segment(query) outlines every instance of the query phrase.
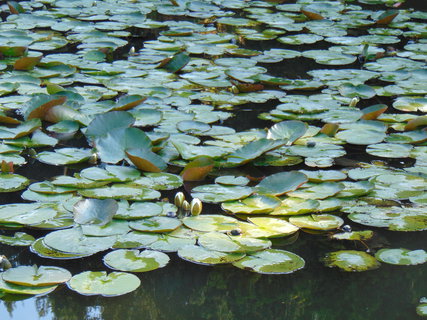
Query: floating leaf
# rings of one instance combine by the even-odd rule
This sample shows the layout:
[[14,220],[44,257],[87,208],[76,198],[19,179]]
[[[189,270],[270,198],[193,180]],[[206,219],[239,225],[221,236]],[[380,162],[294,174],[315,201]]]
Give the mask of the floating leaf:
[[329,253],[325,256],[323,260],[326,266],[331,267],[337,267],[345,271],[354,272],[358,272],[376,269],[380,267],[380,263],[372,256],[362,251],[348,250],[342,250]]
[[230,202],[224,202],[221,206],[223,210],[235,213],[251,214],[268,213],[274,210],[274,208],[278,207],[281,203],[280,199],[272,196],[260,195],[253,195],[244,199]]
[[233,200],[236,200],[244,198],[250,195],[253,191],[251,187],[241,186],[228,186],[216,184],[208,184],[196,187],[192,189],[192,197],[200,199],[202,202],[217,203]]
[[295,171],[288,172],[284,172],[273,174],[263,179],[255,188],[256,191],[261,194],[266,194],[278,196],[291,191],[295,190],[305,183],[308,180],[306,175],[302,173]]
[[184,181],[197,181],[204,180],[208,173],[212,170],[214,166],[214,162],[212,158],[207,156],[201,156],[196,158],[187,164],[181,173],[181,175]]
[[161,252],[150,250],[138,251],[140,250],[127,250],[121,249],[119,250],[115,250],[111,252],[104,256],[103,260],[106,265],[114,270],[136,272],[145,272],[154,270],[166,266],[169,261],[169,258],[167,254]]
[[[11,283],[4,281],[0,276],[0,290],[3,292],[14,294],[33,295],[37,295],[50,293],[58,287],[58,285],[42,286],[24,286]],[[0,274],[1,276],[3,273]]]
[[182,224],[180,220],[174,218],[158,216],[132,221],[128,224],[132,229],[143,232],[151,232],[162,233],[172,231],[178,228]]
[[187,227],[197,231],[206,232],[211,232],[215,231],[220,232],[227,232],[239,228],[238,220],[234,218],[220,215],[200,215],[198,216],[185,217],[183,220],[183,224]]
[[17,232],[12,236],[0,235],[0,243],[16,246],[28,246],[32,244],[35,240],[35,238],[34,237],[23,232]]
[[379,261],[395,265],[413,265],[422,264],[427,262],[427,252],[421,249],[419,250],[397,249],[381,249],[374,255]]
[[353,231],[349,232],[337,233],[331,236],[332,239],[340,240],[344,240],[363,241],[368,240],[372,238],[374,234],[372,230],[367,230],[365,231]]
[[302,258],[295,254],[284,250],[274,249],[268,249],[260,252],[253,253],[248,255],[242,259],[236,262],[233,262],[233,265],[241,269],[248,270],[259,273],[264,274],[289,274],[301,269],[305,266],[305,262]]
[[283,121],[272,126],[269,130],[267,134],[267,138],[276,140],[281,139],[287,141],[288,146],[289,145],[299,138],[304,135],[308,128],[308,125],[305,123],[300,121],[296,121],[290,120],[292,121]]
[[231,253],[215,251],[211,250],[195,245],[188,245],[178,250],[178,256],[183,259],[197,264],[207,265],[211,265],[231,263],[238,260],[242,259],[245,255],[245,253]]
[[190,59],[189,55],[183,52],[181,52],[171,57],[166,59],[161,62],[157,67],[158,68],[162,68],[172,73],[176,73],[186,66],[189,63]]
[[89,224],[104,225],[111,221],[118,208],[117,201],[110,199],[103,200],[93,199],[85,199],[76,203],[73,208],[74,217],[74,221],[79,224]]
[[20,266],[6,270],[2,275],[3,280],[9,283],[26,286],[46,286],[58,284],[67,282],[71,277],[71,273],[66,269],[54,266],[42,266],[38,267],[36,265],[32,266]]
[[320,215],[298,216],[294,216],[289,218],[289,222],[298,227],[303,228],[317,230],[329,230],[338,228],[345,223],[340,217],[332,215],[326,214],[318,214]]
[[167,165],[162,158],[147,148],[148,149],[127,149],[125,152],[134,165],[141,170],[151,172],[160,172],[166,169]]
[[112,272],[108,274],[104,271],[87,271],[74,275],[67,284],[70,289],[84,295],[101,295],[105,297],[112,297],[122,295],[136,290],[140,285],[140,281],[138,277],[132,274],[121,272]]
[[32,252],[43,258],[56,259],[61,260],[65,260],[81,258],[92,255],[90,254],[76,254],[66,253],[56,250],[52,249],[45,245],[43,241],[44,237],[37,239],[36,241],[32,243],[30,248],[31,252]]

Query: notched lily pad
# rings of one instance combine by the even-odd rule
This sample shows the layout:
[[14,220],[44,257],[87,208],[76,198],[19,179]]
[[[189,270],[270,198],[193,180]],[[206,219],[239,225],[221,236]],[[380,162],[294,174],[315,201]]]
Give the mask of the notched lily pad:
[[380,267],[380,263],[372,256],[362,251],[348,250],[342,250],[329,253],[324,257],[323,261],[327,267],[337,267],[344,271],[353,272],[358,272],[376,269]]
[[134,291],[139,287],[141,282],[137,276],[123,272],[112,272],[108,274],[104,271],[86,271],[81,273],[74,275],[67,284],[70,289],[84,295],[101,295],[105,297],[112,297],[122,295]]
[[9,283],[26,286],[45,286],[54,285],[67,282],[71,277],[71,273],[66,269],[54,266],[42,266],[38,267],[36,265],[32,266],[20,266],[6,270],[2,275],[3,280]]
[[233,262],[233,265],[241,269],[248,270],[259,273],[264,274],[289,274],[301,269],[305,266],[305,261],[299,256],[295,254],[288,251],[276,249],[268,249],[260,252],[253,253],[248,255],[242,259],[236,262]]
[[421,249],[417,250],[399,249],[381,249],[374,255],[378,260],[385,263],[396,265],[413,265],[422,264],[427,262],[427,252]]
[[134,272],[145,272],[150,271],[166,266],[169,261],[169,258],[167,254],[161,252],[150,250],[138,251],[140,250],[129,250],[122,249],[118,250],[115,250],[111,252],[104,256],[103,260],[106,265],[111,268],[115,270]]
[[245,255],[245,253],[231,253],[215,251],[204,248],[200,246],[194,245],[188,245],[178,250],[178,256],[184,260],[198,264],[207,265],[211,265],[231,263],[238,260],[242,259]]

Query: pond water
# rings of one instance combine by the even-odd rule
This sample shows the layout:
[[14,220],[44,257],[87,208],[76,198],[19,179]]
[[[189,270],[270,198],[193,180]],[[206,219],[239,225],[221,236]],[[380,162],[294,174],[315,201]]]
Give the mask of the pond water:
[[[229,264],[218,266],[205,266],[183,261],[174,253],[169,253],[170,261],[166,267],[149,272],[137,274],[141,281],[141,286],[133,292],[118,297],[87,296],[79,294],[62,285],[49,294],[37,296],[5,295],[0,302],[0,320],[65,320],[210,319],[214,320],[297,319],[330,320],[339,319],[418,319],[416,309],[422,297],[427,297],[426,264],[403,266],[382,263],[380,268],[363,272],[344,272],[337,268],[326,268],[323,262],[325,255],[337,250],[357,250],[373,254],[383,248],[427,249],[427,228],[418,227],[418,232],[390,231],[383,227],[358,224],[342,213],[336,212],[355,230],[374,230],[374,237],[366,241],[339,241],[329,239],[338,229],[323,231],[303,229],[289,236],[271,239],[273,248],[287,250],[305,259],[305,267],[292,274],[269,275],[241,270]],[[304,169],[315,170],[348,170],[359,166],[359,160],[368,163],[380,159],[389,170],[413,168],[417,178],[426,179],[424,148],[415,156],[381,157],[366,153],[366,144],[348,143],[348,137],[343,143],[344,156],[334,157],[334,166],[310,165],[309,160],[293,166],[247,166],[226,170],[227,174],[249,175],[254,179],[279,172]],[[53,54],[71,52],[90,58],[92,63],[139,59],[126,54],[133,45],[137,51],[150,42],[160,36],[158,28],[149,29],[141,27],[144,31],[132,36],[119,34],[125,30],[137,30],[107,23],[99,28],[129,42],[111,52],[100,50],[84,37],[80,38],[79,28],[88,27],[75,23],[76,38],[86,45],[83,50],[74,43],[52,50]],[[211,103],[222,105],[218,110],[234,112],[234,116],[215,123],[240,131],[269,128],[280,120],[271,112],[280,102],[272,96],[262,101],[230,104],[225,101]],[[42,258],[29,251],[28,247],[17,247],[0,244],[0,254],[8,257],[14,267],[34,265],[53,265],[67,269],[74,275],[87,270],[98,271],[111,271],[103,262],[104,251],[86,258],[69,260],[50,260]],[[275,63],[258,63],[271,76],[297,80],[310,78],[307,72],[317,69],[363,69],[363,63],[358,60],[344,65],[320,64],[307,57],[298,57]],[[74,174],[91,165],[85,162],[64,167],[45,164],[31,158],[29,151],[24,151],[28,164],[15,167],[15,172],[37,182],[57,176]],[[64,1],[46,1],[21,1],[26,10],[64,10],[64,16],[76,15],[84,21],[104,22],[117,5],[111,0],[111,7],[95,16],[78,14],[76,9],[97,6],[90,1],[75,1],[75,9]],[[207,3],[224,8],[226,1],[193,2],[193,17],[188,19],[166,1],[162,2],[163,13],[149,13],[150,19],[162,21],[198,21],[214,8],[203,6]],[[245,39],[236,39],[241,49],[265,51],[275,48],[304,51],[315,49],[327,49],[332,43],[302,44],[297,47],[274,40],[260,41]],[[396,24],[400,29],[411,30],[407,35],[399,34],[399,41],[391,44],[398,50],[404,51],[405,45],[414,43],[423,45],[414,61],[422,63],[427,54],[425,36],[426,30],[418,26]],[[231,0],[235,17],[262,18],[263,4],[274,13],[281,12],[274,7],[280,5],[259,1],[253,8],[239,7],[247,1]],[[288,95],[308,96],[321,93],[340,95],[332,82],[326,81],[318,87],[293,83],[295,90],[289,90]],[[27,83],[18,90],[4,95],[19,106],[10,109],[21,121],[19,96],[28,96],[44,92],[46,84],[33,86]],[[124,95],[119,79],[114,83],[108,82],[108,77],[114,77],[117,70],[104,66],[91,74],[109,90]],[[347,1],[349,5],[362,5],[359,14],[362,20],[371,16],[362,10],[373,10],[372,16],[377,18],[375,12],[388,9],[379,0]],[[399,10],[413,8],[421,13],[413,20],[417,23],[426,19],[426,1],[412,0],[402,4],[389,0]],[[385,104],[391,107],[397,96],[390,93],[368,97],[357,104],[360,109],[376,104]],[[88,74],[72,81],[50,76],[53,83],[69,88],[95,84]],[[157,87],[154,99],[147,101],[148,109],[163,99],[177,110],[185,94],[178,95],[176,102]],[[182,188],[162,192],[162,197],[172,199],[177,191],[183,191],[189,196],[194,186],[213,182],[213,177],[201,182],[186,182]],[[414,82],[414,92],[407,85],[393,90],[402,90],[404,96],[425,97],[426,88]],[[78,133],[73,139],[60,141],[60,147],[89,147],[85,137]],[[0,194],[0,205],[22,202],[21,191]],[[203,214],[224,214],[218,204],[205,204]],[[23,29],[43,32],[51,28],[39,21]],[[351,36],[366,35],[368,29],[353,22]],[[329,7],[330,1],[286,1],[285,4],[317,4],[322,11],[322,2]],[[7,19],[6,30],[13,29],[14,18],[9,17],[7,6],[3,5],[3,20]],[[68,35],[73,33],[64,25],[58,25],[62,14],[56,13],[56,30]],[[45,236],[47,231],[30,228],[21,229],[37,238]],[[244,34],[249,31],[235,30],[235,21],[217,28]],[[315,118],[306,121],[312,126],[323,127],[323,119]],[[384,87],[386,82],[375,78],[367,82],[373,86]],[[412,206],[408,196],[391,205]],[[95,93],[82,90],[78,92],[93,102]],[[91,119],[101,106],[92,106],[87,116]],[[179,174],[181,162],[172,163],[172,171]],[[16,230],[0,229],[0,235],[12,235]],[[350,96],[336,98],[341,103],[348,105]],[[193,54],[193,57],[208,57],[214,61],[216,55]],[[418,197],[426,188],[420,185],[414,192]],[[146,133],[156,127],[157,123],[143,127]],[[400,23],[405,23],[408,12],[402,11]],[[191,1],[177,0],[177,5],[190,5]],[[425,208],[425,198],[413,207]],[[406,110],[393,110],[387,112],[404,115]],[[239,80],[249,80],[244,75],[232,74]],[[427,148],[425,140],[412,145]],[[218,87],[212,91],[220,91],[227,87],[216,83]],[[412,113],[413,117],[423,115],[421,109]],[[293,9],[286,13],[291,16],[300,10]],[[191,87],[187,91],[210,91]],[[110,39],[101,39],[108,49]],[[104,101],[112,92],[102,92]],[[393,132],[402,132],[400,122]],[[276,90],[277,86],[266,85],[266,89]],[[384,50],[386,43],[379,42],[378,47]],[[393,200],[382,194],[381,201]],[[163,39],[166,44],[171,42],[163,33]],[[341,21],[332,15],[331,20]],[[138,87],[137,94],[144,91]],[[47,41],[40,36],[40,42]],[[41,50],[47,56],[48,50]],[[306,21],[300,17],[296,21]],[[128,1],[133,4],[140,1]]]

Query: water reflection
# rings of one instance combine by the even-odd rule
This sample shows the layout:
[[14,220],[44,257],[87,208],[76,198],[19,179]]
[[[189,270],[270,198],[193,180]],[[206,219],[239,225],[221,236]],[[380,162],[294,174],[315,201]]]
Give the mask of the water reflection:
[[[110,298],[95,296],[88,297],[79,295],[63,286],[47,296],[14,302],[1,302],[0,313],[2,320],[42,319],[69,320],[119,320],[148,319],[152,320],[169,319],[183,320],[200,319],[224,320],[241,319],[314,319],[318,320],[351,319],[411,319],[416,317],[415,308],[420,297],[425,296],[427,289],[425,278],[425,266],[397,267],[383,264],[380,269],[368,272],[351,274],[323,267],[318,260],[326,250],[331,250],[331,245],[328,240],[313,241],[312,236],[302,236],[296,243],[285,248],[304,257],[307,261],[307,268],[291,275],[271,276],[261,275],[245,271],[229,266],[211,268],[184,262],[171,255],[172,261],[166,268],[139,275],[143,285],[136,291],[120,297]],[[419,233],[409,237],[405,246],[416,247],[427,240],[426,236]],[[83,260],[75,264],[73,274],[88,264],[84,260],[101,260],[96,258]],[[399,240],[392,233],[387,232],[388,240],[392,242]],[[91,270],[106,269],[101,265],[92,264]]]

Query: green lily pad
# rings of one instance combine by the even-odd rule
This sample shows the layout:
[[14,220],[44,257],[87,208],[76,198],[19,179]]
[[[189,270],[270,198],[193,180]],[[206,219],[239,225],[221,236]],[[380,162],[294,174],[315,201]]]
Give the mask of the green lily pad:
[[184,225],[189,228],[197,231],[206,232],[211,232],[215,231],[220,232],[225,232],[240,228],[239,227],[238,222],[236,218],[219,215],[200,215],[198,216],[186,217],[182,220]]
[[192,189],[192,197],[200,199],[202,202],[217,203],[228,201],[241,199],[249,196],[252,192],[252,188],[244,186],[226,186],[218,184],[209,184],[196,187]]
[[267,138],[276,140],[279,139],[286,140],[288,145],[292,144],[296,140],[305,134],[308,128],[307,124],[301,121],[289,120],[291,121],[284,121],[276,124],[270,128],[267,134]]
[[244,186],[248,184],[249,180],[248,178],[241,176],[233,176],[226,175],[215,178],[215,182],[216,184],[229,185]]
[[21,175],[15,174],[9,174],[1,173],[0,176],[0,192],[11,192],[18,191],[23,189],[28,185],[30,181],[25,177]]
[[167,165],[165,161],[158,155],[147,148],[145,149],[127,149],[125,152],[133,164],[139,169],[143,171],[154,172],[160,172],[166,169]]
[[412,146],[402,144],[388,143],[379,143],[381,144],[377,144],[369,145],[366,150],[367,153],[375,156],[387,158],[404,158],[409,157]]
[[112,272],[108,274],[104,271],[86,271],[81,273],[74,275],[67,284],[70,289],[84,295],[100,295],[106,297],[112,297],[122,295],[134,291],[139,287],[141,282],[137,276],[123,272]]
[[242,259],[245,255],[245,253],[231,252],[233,253],[222,252],[210,250],[196,245],[188,245],[178,250],[178,256],[184,260],[198,264],[205,265],[211,265],[231,263],[238,260]]
[[289,222],[296,226],[303,228],[317,230],[329,230],[338,228],[345,223],[344,222],[343,219],[339,217],[334,215],[324,214],[317,214],[319,215],[299,216],[294,216],[289,218]]
[[85,199],[76,203],[73,208],[74,217],[74,221],[79,224],[91,224],[104,225],[110,222],[118,209],[118,205],[116,201],[112,199],[101,200],[95,199]]
[[57,149],[53,152],[49,151],[44,151],[37,154],[37,159],[42,162],[48,164],[58,166],[78,163],[87,161],[92,155],[91,149],[67,148],[63,148],[61,149]]
[[421,249],[417,250],[399,249],[381,249],[374,255],[379,261],[395,265],[413,265],[422,264],[427,262],[427,252]]
[[335,182],[321,182],[323,183],[306,185],[306,188],[301,188],[295,191],[289,192],[286,194],[291,197],[295,197],[305,199],[324,199],[335,195],[340,192],[345,188],[343,184]]
[[261,194],[266,194],[278,196],[283,194],[297,189],[307,181],[307,176],[302,173],[295,171],[291,171],[289,172],[282,172],[270,175],[262,180],[255,188],[256,191]]
[[99,237],[108,236],[121,235],[125,234],[131,230],[129,226],[128,221],[120,220],[113,220],[103,225],[97,225],[89,224],[81,225],[82,231],[85,236],[95,236]]
[[61,252],[81,255],[88,254],[94,254],[98,252],[106,250],[113,246],[116,240],[116,236],[109,236],[99,237],[85,236],[82,231],[77,228],[70,229],[54,231],[46,235],[43,241],[45,245],[53,249]]
[[74,254],[66,253],[56,250],[52,249],[45,245],[43,241],[44,237],[37,239],[36,241],[31,244],[30,251],[43,258],[55,259],[62,260],[76,259],[86,257],[92,255],[90,254]]
[[361,251],[349,250],[342,250],[329,253],[324,257],[324,262],[326,266],[331,267],[337,267],[344,271],[353,272],[358,272],[376,269],[380,267],[380,263],[372,256],[366,253]]
[[[33,295],[38,295],[50,293],[58,287],[58,285],[42,286],[24,286],[11,283],[4,281],[0,276],[0,290],[3,292],[14,294]],[[4,273],[0,273],[1,276]]]
[[238,236],[231,236],[218,232],[210,232],[204,234],[199,237],[198,242],[201,246],[207,249],[222,252],[252,252],[256,251],[263,250],[271,246],[271,241],[267,240]]
[[340,94],[346,97],[351,97],[349,98],[358,97],[363,99],[367,99],[371,98],[376,95],[376,93],[374,89],[367,85],[354,85],[350,83],[345,83],[338,87]]
[[135,220],[138,219],[155,216],[162,214],[163,210],[162,206],[158,203],[148,202],[135,202],[130,205],[125,201],[120,201],[117,212],[114,216],[115,219]]
[[251,161],[252,160],[262,155],[262,154],[277,148],[287,143],[285,140],[275,140],[263,138],[258,140],[250,142],[242,147],[233,152],[228,155],[227,160],[227,166],[240,166]]
[[268,214],[273,215],[297,215],[309,213],[317,211],[319,206],[319,201],[310,199],[304,199],[298,198],[288,197],[282,200],[280,205]]
[[104,256],[103,261],[107,266],[115,270],[123,271],[138,272],[145,272],[154,270],[166,266],[169,261],[169,258],[167,254],[161,252],[150,250],[138,251],[140,250],[132,250],[118,249],[120,250],[115,250],[109,253]]
[[223,210],[235,213],[251,214],[268,213],[270,212],[280,205],[281,201],[277,198],[273,196],[257,195],[252,195],[242,200],[232,201],[228,202],[224,202],[221,206]]
[[131,221],[129,225],[132,229],[143,232],[151,232],[160,233],[172,231],[178,228],[182,224],[180,220],[174,218],[159,216],[149,218]]
[[161,236],[157,234],[151,233],[145,233],[136,231],[132,231],[125,234],[118,235],[115,243],[112,248],[121,249],[126,249],[146,247],[152,243],[158,240]]
[[293,253],[284,250],[274,249],[268,249],[260,252],[253,253],[248,255],[242,259],[236,262],[233,262],[233,265],[241,269],[248,270],[259,273],[264,274],[289,274],[301,269],[305,266],[305,261],[299,256]]
[[158,191],[146,188],[141,187],[136,185],[126,184],[115,184],[115,185],[98,188],[88,189],[82,189],[78,191],[80,195],[90,198],[101,199],[122,199],[138,201],[143,201],[156,199],[160,197],[160,193]]
[[35,240],[36,239],[32,236],[23,232],[17,232],[12,236],[0,235],[0,243],[16,246],[30,246]]
[[368,240],[372,238],[374,234],[374,232],[370,230],[365,230],[367,231],[354,231],[341,233],[337,233],[331,236],[332,239],[341,240],[346,240],[361,241]]
[[[273,237],[281,237],[289,235],[294,233],[298,231],[299,227],[293,224],[292,224],[285,220],[277,218],[263,217],[254,217],[247,220],[255,225],[259,228],[264,230],[268,232],[268,238]],[[254,230],[248,230],[250,234]],[[244,235],[248,232],[243,232]]]
[[7,282],[19,285],[28,286],[47,286],[54,285],[67,282],[71,277],[71,273],[66,269],[54,266],[42,266],[38,267],[35,265],[33,266],[20,266],[6,270],[2,275],[2,279]]
[[151,188],[155,190],[172,190],[180,187],[183,183],[183,179],[178,175],[170,173],[166,173],[164,172],[160,173],[146,172],[143,177],[134,180],[134,183],[142,186]]
[[[157,240],[146,246],[148,249],[160,251],[165,252],[176,252],[180,249],[188,245],[195,245],[196,243],[196,239],[192,238],[183,238],[167,235],[161,235]],[[174,231],[170,234],[175,234],[181,228],[179,228]]]

